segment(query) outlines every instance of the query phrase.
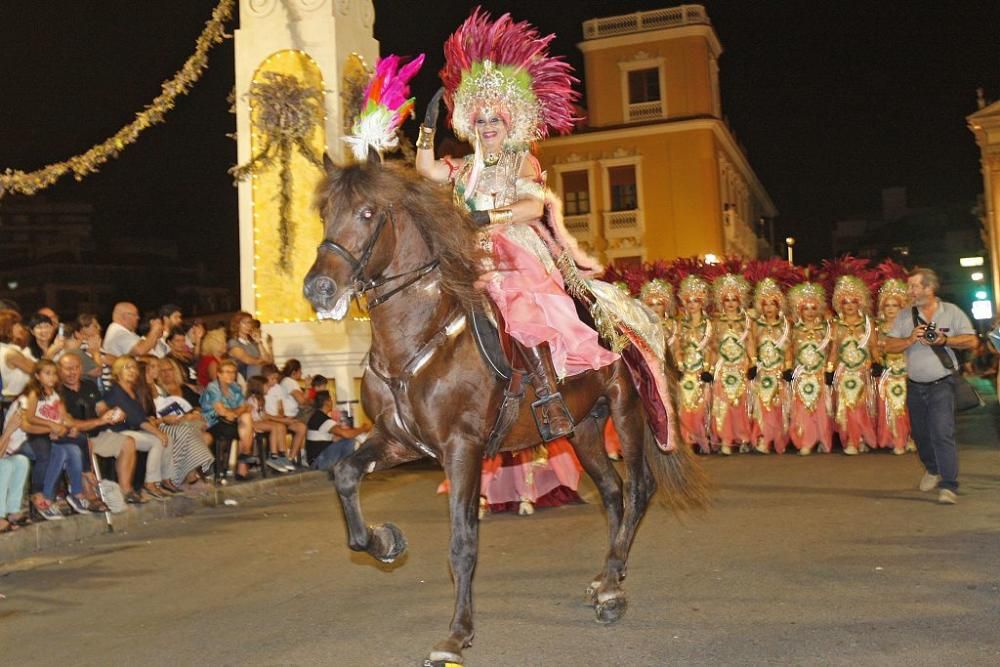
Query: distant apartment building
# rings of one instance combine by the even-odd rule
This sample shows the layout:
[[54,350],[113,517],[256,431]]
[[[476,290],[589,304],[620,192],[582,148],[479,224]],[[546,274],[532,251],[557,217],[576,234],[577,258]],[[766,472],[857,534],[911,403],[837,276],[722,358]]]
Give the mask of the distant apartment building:
[[27,314],[42,306],[52,307],[63,316],[73,316],[81,312],[90,312],[106,317],[117,300],[135,301],[142,308],[154,308],[169,301],[181,305],[186,315],[234,311],[238,304],[235,289],[219,286],[204,266],[192,266],[182,260],[176,241],[118,236],[99,245],[93,236],[94,209],[89,203],[55,202],[37,197],[28,199],[4,201],[0,206],[0,298],[13,301]]
[[606,261],[624,263],[692,255],[737,255],[749,258],[771,255],[770,247],[761,236],[764,221],[778,215],[775,207],[723,117],[718,74],[722,48],[703,5],[687,5],[589,20],[583,23],[584,40],[578,45],[584,55],[587,111],[587,125],[567,136],[549,138],[540,145],[540,161],[548,173],[549,185],[562,197],[566,225],[581,245]]

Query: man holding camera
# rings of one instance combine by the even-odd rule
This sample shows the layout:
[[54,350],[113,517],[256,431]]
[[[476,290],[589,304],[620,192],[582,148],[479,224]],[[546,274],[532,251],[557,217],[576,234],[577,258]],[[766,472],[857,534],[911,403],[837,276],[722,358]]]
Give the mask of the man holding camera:
[[955,305],[941,300],[936,295],[940,283],[937,274],[932,269],[918,268],[909,273],[908,291],[913,307],[899,313],[885,342],[885,351],[889,353],[905,352],[908,372],[907,403],[913,437],[917,445],[919,455],[926,471],[918,486],[923,492],[939,489],[938,503],[950,505],[957,503],[958,456],[954,433],[955,423],[954,370],[960,367],[954,350],[971,349],[978,343],[973,326],[963,311]]

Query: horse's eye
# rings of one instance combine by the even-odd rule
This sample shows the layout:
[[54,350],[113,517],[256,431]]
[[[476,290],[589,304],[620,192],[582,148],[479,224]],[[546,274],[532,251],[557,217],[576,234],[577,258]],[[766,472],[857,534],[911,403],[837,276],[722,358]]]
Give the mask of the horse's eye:
[[369,221],[374,217],[374,213],[372,209],[368,207],[363,207],[358,213],[359,218],[365,221]]

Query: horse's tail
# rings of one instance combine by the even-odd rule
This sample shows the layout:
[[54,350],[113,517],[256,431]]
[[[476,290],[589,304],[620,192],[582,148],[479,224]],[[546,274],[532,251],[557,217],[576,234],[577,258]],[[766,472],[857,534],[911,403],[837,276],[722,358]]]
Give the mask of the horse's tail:
[[709,482],[690,445],[684,441],[678,442],[672,452],[666,453],[660,449],[650,428],[645,425],[643,443],[644,458],[659,491],[658,498],[660,502],[676,511],[706,508],[709,502]]

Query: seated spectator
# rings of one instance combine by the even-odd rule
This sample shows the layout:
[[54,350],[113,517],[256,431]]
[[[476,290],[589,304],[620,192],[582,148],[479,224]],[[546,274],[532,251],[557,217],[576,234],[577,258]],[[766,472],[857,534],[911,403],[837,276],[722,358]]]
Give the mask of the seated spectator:
[[29,336],[27,329],[22,325],[20,314],[13,310],[0,310],[0,379],[2,386],[4,403],[9,404],[23,391],[31,377],[35,362],[35,358],[27,347]]
[[312,411],[312,405],[308,400],[305,391],[303,391],[300,384],[303,376],[301,364],[297,359],[288,359],[280,371],[280,383],[286,395],[291,397],[296,401],[297,409],[295,416],[304,422],[308,421],[308,417]]
[[245,378],[255,375],[263,374],[261,370],[262,365],[273,363],[273,357],[263,342],[259,328],[255,329],[252,316],[246,312],[238,312],[231,319],[228,333],[230,338],[227,343],[227,352],[230,358],[234,359],[237,363],[238,372]]
[[168,450],[173,458],[173,478],[163,485],[169,490],[178,489],[182,483],[194,484],[202,479],[202,474],[210,473],[214,458],[210,450],[212,438],[206,431],[207,427],[198,410],[182,396],[169,394],[159,383],[161,368],[167,368],[170,376],[175,374],[174,362],[148,355],[139,360],[141,385],[138,390],[145,403],[152,408],[153,422],[171,438]]
[[161,358],[170,353],[170,347],[167,339],[174,328],[182,327],[183,323],[183,315],[180,307],[174,304],[165,304],[158,309],[157,316],[161,325],[161,337],[153,348],[150,353],[157,357]]
[[292,435],[291,447],[288,453],[288,458],[291,462],[295,462],[303,448],[306,439],[307,425],[297,419],[299,408],[298,401],[287,392],[286,388],[279,383],[280,375],[277,367],[272,364],[268,364],[263,367],[263,375],[267,378],[268,388],[265,394],[265,413],[269,419],[282,423]]
[[309,405],[313,405],[317,394],[321,391],[329,391],[329,380],[325,376],[317,374],[311,378],[309,389],[306,392],[306,400]]
[[270,418],[265,411],[265,396],[271,385],[265,376],[257,375],[247,379],[247,403],[250,404],[254,433],[267,433],[269,438],[269,455],[265,464],[277,472],[289,472],[294,471],[295,467],[284,454],[287,444],[287,429],[284,423]]
[[[21,428],[26,434],[47,437],[50,442],[50,457],[45,471],[42,492],[43,498],[35,501],[35,506],[43,518],[52,519],[61,514],[55,506],[56,487],[64,470],[69,478],[69,491],[66,500],[74,512],[85,514],[91,511],[92,505],[85,496],[83,483],[84,457],[89,471],[89,446],[85,435],[81,435],[73,420],[68,414],[57,390],[59,379],[56,364],[47,358],[36,362],[32,377],[19,400],[22,421]],[[96,511],[105,511],[104,507],[92,507]]]
[[145,481],[142,492],[152,498],[158,500],[165,500],[167,494],[173,491],[164,481],[170,482],[173,474],[172,454],[165,450],[169,445],[169,437],[152,422],[140,396],[140,374],[137,361],[129,355],[117,357],[112,367],[112,386],[105,395],[105,401],[109,407],[119,408],[124,415],[124,420],[111,425],[111,430],[127,435],[133,439],[137,450],[147,452],[147,461],[145,471]]
[[115,458],[116,478],[127,503],[138,504],[143,502],[141,498],[132,488],[137,455],[135,440],[127,435],[111,430],[110,425],[124,420],[124,414],[111,409],[102,398],[97,386],[93,381],[83,378],[82,365],[78,356],[73,354],[64,354],[57,363],[59,377],[61,384],[60,393],[67,411],[75,421],[77,429],[86,435],[93,453],[102,458]]
[[226,354],[226,337],[224,328],[220,327],[206,333],[201,342],[201,354],[198,360],[196,368],[198,385],[202,389],[216,379],[218,366],[223,360]]
[[328,469],[340,460],[353,452],[355,447],[355,438],[361,434],[370,431],[371,427],[366,424],[359,428],[351,428],[339,422],[339,415],[335,410],[331,394],[327,391],[319,391],[316,397],[312,414],[309,420],[306,447],[307,456],[311,467],[317,469]]
[[43,306],[36,311],[36,314],[44,316],[49,318],[55,328],[58,329],[59,325],[63,321],[51,307]]
[[28,346],[35,358],[40,359],[44,358],[53,359],[57,356],[64,346],[65,338],[61,333],[57,334],[57,330],[51,319],[47,316],[36,313],[28,321],[27,326],[30,336]]
[[228,467],[228,445],[233,439],[238,440],[238,453],[236,476],[237,481],[248,480],[249,466],[254,460],[252,455],[253,439],[253,427],[250,409],[245,400],[243,390],[237,382],[237,366],[233,360],[223,360],[218,366],[218,377],[207,385],[201,396],[200,404],[208,429],[214,440],[222,445],[219,449],[225,456],[225,460],[216,461],[217,470],[224,472]]
[[8,533],[32,522],[21,510],[23,497],[30,464],[29,459],[17,451],[24,440],[22,436],[16,443],[12,436],[19,431],[21,420],[20,410],[14,410],[6,422],[0,435],[0,533]]
[[200,399],[200,392],[195,391],[189,384],[185,383],[185,372],[179,362],[170,355],[159,360],[159,374],[157,382],[160,388],[168,395],[182,397],[200,413],[199,403]]
[[152,321],[148,332],[142,337],[136,333],[140,320],[138,310],[134,304],[127,302],[119,302],[114,306],[111,323],[108,327],[103,342],[103,351],[105,355],[105,363],[112,363],[117,357],[126,356],[136,357],[149,353],[156,345],[162,334],[162,322],[156,319]]
[[66,352],[75,354],[81,359],[83,377],[96,380],[101,376],[103,363],[101,353],[101,328],[96,316],[89,314],[82,314],[74,321],[65,323],[65,340],[64,347],[61,353],[54,358],[57,362]]
[[[165,357],[173,361],[181,372],[177,379],[193,393],[196,397],[200,395],[200,390],[198,379],[196,358],[189,347],[188,337],[183,327],[174,327],[167,336],[166,341],[169,350]],[[197,347],[200,348],[201,340],[200,335],[197,340]]]

